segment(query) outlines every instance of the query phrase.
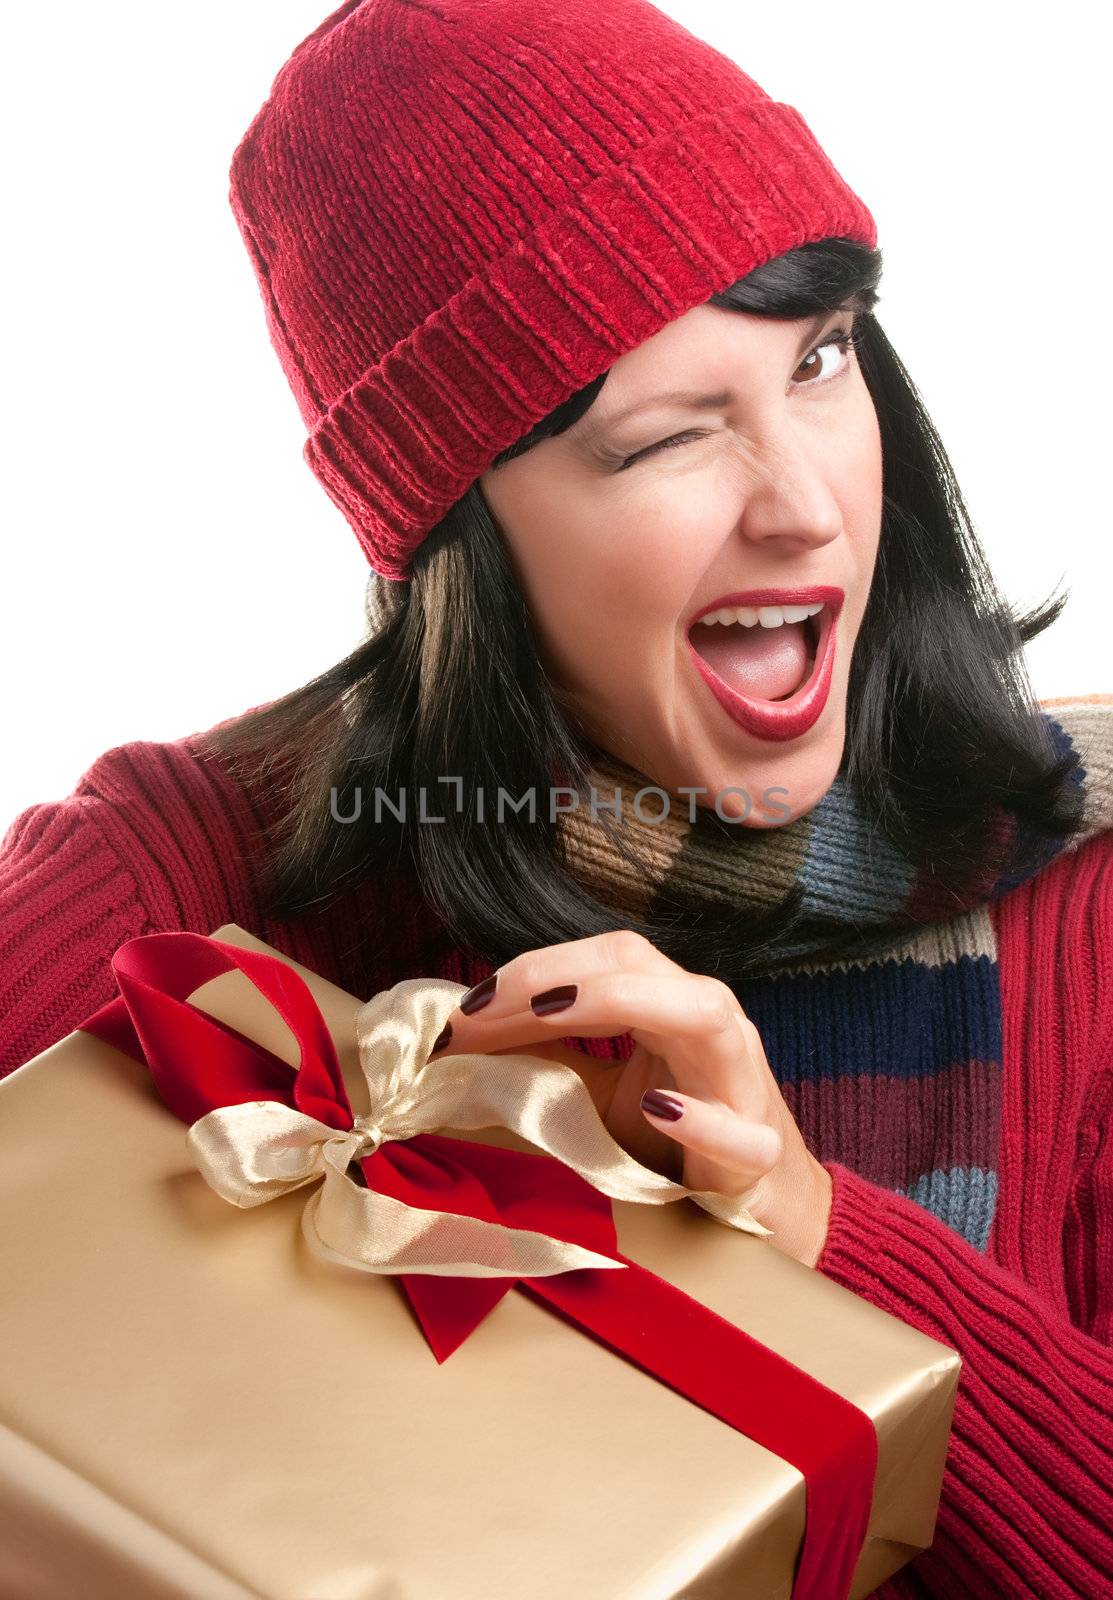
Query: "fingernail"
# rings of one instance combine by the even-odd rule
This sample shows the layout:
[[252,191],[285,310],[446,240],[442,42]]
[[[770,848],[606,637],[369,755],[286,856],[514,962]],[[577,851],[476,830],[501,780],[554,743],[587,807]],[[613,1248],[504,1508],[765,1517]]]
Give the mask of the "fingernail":
[[649,1089],[644,1092],[640,1102],[641,1108],[652,1115],[672,1121],[676,1120],[683,1114],[684,1108],[682,1103],[666,1092],[656,1089]]
[[452,1034],[451,1024],[446,1022],[444,1027],[431,1047],[430,1054],[442,1048],[450,1041]]
[[556,986],[531,997],[530,1006],[535,1015],[542,1016],[563,1010],[572,1005],[576,998],[579,986],[573,983],[560,986]]
[[490,975],[479,983],[471,988],[463,995],[458,1003],[461,1011],[469,1015],[477,1011],[489,1003],[495,992],[498,977],[497,972]]

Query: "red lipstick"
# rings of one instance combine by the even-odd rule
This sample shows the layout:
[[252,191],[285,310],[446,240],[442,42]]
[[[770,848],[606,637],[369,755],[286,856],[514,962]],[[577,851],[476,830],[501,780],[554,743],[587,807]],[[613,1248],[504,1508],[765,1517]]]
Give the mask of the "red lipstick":
[[[835,652],[835,626],[844,601],[844,590],[831,586],[812,586],[795,589],[757,589],[727,593],[702,607],[689,623],[688,648],[698,673],[733,720],[754,738],[783,741],[800,737],[816,723],[826,705],[833,676]],[[693,646],[689,630],[705,615],[724,607],[759,607],[763,605],[802,605],[820,603],[825,607],[814,619],[819,626],[814,659],[807,680],[785,700],[760,700],[742,695],[719,677]]]

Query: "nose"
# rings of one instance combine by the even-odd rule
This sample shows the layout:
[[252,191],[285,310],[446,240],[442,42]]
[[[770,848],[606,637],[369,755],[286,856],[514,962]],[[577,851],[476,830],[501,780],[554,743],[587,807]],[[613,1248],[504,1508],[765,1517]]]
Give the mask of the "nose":
[[738,532],[745,541],[787,553],[820,547],[837,538],[844,529],[841,509],[819,460],[800,439],[794,441],[787,434],[775,440],[767,440],[757,457],[757,467],[751,462],[744,502],[738,521]]

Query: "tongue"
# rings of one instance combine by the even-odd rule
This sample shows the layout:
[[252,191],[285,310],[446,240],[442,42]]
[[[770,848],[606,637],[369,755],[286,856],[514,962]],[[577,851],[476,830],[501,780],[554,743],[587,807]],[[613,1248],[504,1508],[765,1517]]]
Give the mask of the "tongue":
[[739,693],[754,699],[771,700],[784,698],[797,689],[804,679],[810,663],[803,622],[768,628],[758,625],[747,627],[741,624],[697,624],[691,635],[693,645],[718,676]]

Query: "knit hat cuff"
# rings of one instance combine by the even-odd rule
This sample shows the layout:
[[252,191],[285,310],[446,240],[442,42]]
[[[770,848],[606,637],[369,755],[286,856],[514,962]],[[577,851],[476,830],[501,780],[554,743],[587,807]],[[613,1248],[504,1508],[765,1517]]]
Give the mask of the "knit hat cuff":
[[838,235],[876,246],[876,226],[867,208],[838,174],[797,110],[785,103],[762,99],[689,118],[595,178],[575,195],[575,205],[558,210],[483,268],[333,403],[308,438],[302,452],[311,469],[352,526],[372,566],[385,577],[402,580],[423,538],[498,455],[565,399],[668,323],[765,262],[805,243]]

